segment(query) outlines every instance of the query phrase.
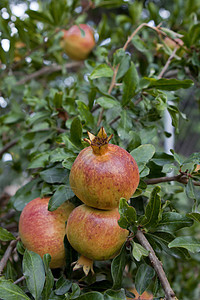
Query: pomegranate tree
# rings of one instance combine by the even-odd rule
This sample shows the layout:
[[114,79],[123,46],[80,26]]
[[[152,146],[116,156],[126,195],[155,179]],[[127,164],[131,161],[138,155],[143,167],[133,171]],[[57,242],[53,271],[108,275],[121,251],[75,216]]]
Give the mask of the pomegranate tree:
[[133,157],[125,150],[117,145],[109,144],[112,135],[108,137],[103,127],[102,127],[96,137],[92,134],[88,133],[90,139],[84,139],[91,145],[81,151],[77,157],[71,169],[70,176],[70,184],[73,191],[79,199],[83,201],[87,205],[96,208],[110,210],[118,207],[120,198],[122,197],[128,200],[134,193],[139,183],[139,174],[138,167]]

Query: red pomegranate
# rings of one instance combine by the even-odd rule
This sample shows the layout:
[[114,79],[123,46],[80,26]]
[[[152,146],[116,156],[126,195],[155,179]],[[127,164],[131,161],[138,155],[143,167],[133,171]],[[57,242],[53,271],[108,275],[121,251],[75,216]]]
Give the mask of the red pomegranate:
[[77,157],[71,169],[70,176],[70,184],[73,191],[79,199],[83,201],[87,205],[96,208],[110,210],[118,207],[120,198],[122,197],[128,200],[134,193],[139,183],[139,174],[138,167],[133,157],[125,150],[117,145],[109,144],[112,135],[108,137],[103,127],[102,126],[96,138],[93,134],[88,133],[90,139],[85,139],[90,145],[90,146],[82,150]]
[[51,256],[50,268],[59,268],[65,265],[65,250],[63,241],[65,234],[65,223],[69,215],[74,208],[74,205],[68,201],[62,204],[59,208],[54,211],[48,211],[48,203],[50,198],[36,198],[28,203],[24,208],[20,216],[19,223],[19,234],[24,245],[27,249],[39,254],[42,258],[44,254],[49,253]]
[[75,208],[70,215],[68,219],[67,224],[66,231],[67,237],[70,243],[75,250],[84,256],[92,260],[106,260],[114,257],[118,253],[126,239],[128,235],[128,230],[122,228],[118,225],[118,221],[120,216],[118,209],[108,210],[101,210],[93,208],[84,204]]
[[62,30],[64,31],[64,35],[61,42],[61,45],[65,52],[71,59],[76,60],[83,60],[87,58],[89,54],[95,46],[94,32],[93,31],[91,27],[86,24],[81,24],[79,25],[74,25],[68,30]]

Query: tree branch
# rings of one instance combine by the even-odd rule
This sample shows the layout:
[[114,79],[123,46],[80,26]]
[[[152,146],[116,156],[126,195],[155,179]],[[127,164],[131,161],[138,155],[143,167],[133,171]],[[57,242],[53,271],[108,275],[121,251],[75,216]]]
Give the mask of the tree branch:
[[[53,65],[44,67],[41,69],[33,73],[28,75],[24,78],[20,80],[16,83],[17,86],[22,85],[31,80],[41,76],[45,74],[47,75],[56,72],[61,71],[63,69],[63,66],[62,65],[58,65],[54,64]],[[64,65],[64,67],[65,68],[67,69],[79,66],[81,66],[82,62],[72,62]]]
[[6,152],[8,151],[6,150],[10,150],[9,149],[17,144],[19,140],[18,138],[15,139],[6,144],[0,151],[0,159],[2,155]]
[[165,293],[166,300],[173,300],[177,299],[175,296],[175,294],[170,285],[167,278],[162,266],[162,264],[158,259],[153,249],[148,241],[140,229],[138,229],[136,235],[136,237],[140,243],[145,249],[149,251],[149,255],[148,255],[152,265],[156,272],[158,276],[162,286]]
[[17,284],[24,280],[25,280],[25,276],[23,276],[19,278],[13,283],[16,284]]
[[0,275],[1,277],[4,267],[5,267],[10,256],[17,243],[20,238],[19,237],[15,240],[12,240],[9,245],[4,254],[0,262]]
[[[161,183],[166,182],[176,181],[181,183],[186,184],[188,183],[188,179],[187,176],[180,174],[178,175],[177,175],[169,177],[165,176],[167,177],[162,177],[146,179],[145,182],[148,185]],[[193,184],[196,186],[200,186],[200,182],[193,181]]]

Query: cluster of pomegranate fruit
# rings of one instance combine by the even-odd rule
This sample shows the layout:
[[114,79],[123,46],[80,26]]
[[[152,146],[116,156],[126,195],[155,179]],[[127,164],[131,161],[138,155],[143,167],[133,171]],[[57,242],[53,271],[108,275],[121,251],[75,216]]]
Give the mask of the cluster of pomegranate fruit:
[[[92,264],[94,260],[106,260],[112,258],[118,254],[128,235],[128,231],[122,228],[117,224],[120,217],[118,210],[119,202],[121,197],[129,199],[135,191],[139,183],[139,174],[137,165],[134,159],[127,151],[120,147],[109,143],[112,136],[108,137],[103,126],[96,137],[92,134],[88,133],[90,139],[84,139],[90,144],[80,152],[73,164],[70,174],[70,184],[73,191],[83,204],[75,208],[71,202],[67,201],[56,210],[52,212],[48,211],[48,206],[49,198],[37,198],[28,203],[22,211],[19,222],[19,232],[22,242],[26,248],[37,253],[42,257],[45,253],[49,253],[51,256],[50,268],[54,268],[63,267],[65,259],[65,253],[63,241],[65,233],[71,245],[81,256],[73,269],[83,267],[84,272],[88,275],[89,269],[93,271]],[[67,225],[65,229],[65,221],[67,221]]]
[[[122,228],[117,224],[120,217],[118,210],[119,202],[121,197],[128,199],[133,195],[139,183],[139,174],[137,164],[131,155],[125,150],[117,145],[109,144],[112,135],[108,137],[102,126],[96,138],[93,134],[88,133],[90,139],[84,139],[89,143],[89,147],[82,150],[77,157],[71,169],[69,180],[72,189],[75,194],[84,204],[79,206],[73,210],[68,219],[66,230],[68,240],[74,249],[82,255],[75,268],[81,266],[87,266],[86,274],[92,265],[88,259],[92,260],[106,260],[112,258],[118,254],[128,235],[128,231]],[[85,258],[83,261],[83,255]]]

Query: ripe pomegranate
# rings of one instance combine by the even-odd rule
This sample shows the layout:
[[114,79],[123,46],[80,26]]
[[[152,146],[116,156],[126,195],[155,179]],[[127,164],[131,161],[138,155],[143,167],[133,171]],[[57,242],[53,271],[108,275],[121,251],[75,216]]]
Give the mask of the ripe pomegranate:
[[69,215],[74,208],[73,204],[69,202],[66,202],[60,206],[57,210],[53,211],[48,211],[48,203],[50,198],[36,198],[27,204],[23,210],[20,216],[19,225],[19,234],[24,245],[27,249],[39,254],[42,258],[44,254],[48,253],[51,255],[51,259],[50,268],[57,268],[62,267],[65,263],[65,251],[63,242],[65,234],[65,222],[68,218]]
[[64,35],[61,42],[61,45],[65,52],[71,59],[78,60],[82,60],[86,59],[93,48],[94,48],[95,44],[94,34],[92,28],[89,26],[85,24],[79,24],[81,25],[76,25],[72,26],[69,30],[64,30]]
[[137,165],[133,157],[124,149],[116,145],[108,144],[112,136],[107,137],[107,134],[102,126],[96,138],[93,134],[88,133],[90,140],[85,139],[90,145],[90,146],[82,150],[77,157],[71,169],[70,176],[69,178],[71,187],[76,196],[87,205],[96,208],[108,210],[118,207],[120,198],[122,197],[128,200],[134,193],[139,183],[139,173]]
[[128,230],[122,228],[118,225],[118,221],[120,216],[118,209],[108,210],[108,211],[96,209],[83,204],[75,208],[70,215],[67,222],[66,232],[68,240],[74,249],[81,254],[91,260],[106,260],[114,257],[120,250],[128,235]]

